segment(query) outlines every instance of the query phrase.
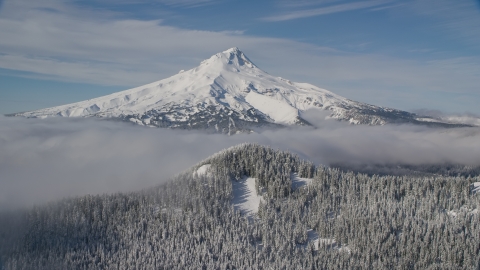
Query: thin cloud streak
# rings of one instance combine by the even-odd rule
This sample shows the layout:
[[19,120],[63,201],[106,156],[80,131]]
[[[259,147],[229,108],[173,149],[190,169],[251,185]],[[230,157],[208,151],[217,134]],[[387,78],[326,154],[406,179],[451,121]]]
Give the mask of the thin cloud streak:
[[408,7],[417,14],[423,16],[438,20],[437,21],[436,27],[445,29],[454,40],[462,40],[468,44],[473,45],[477,48],[480,44],[480,21],[479,6],[478,1],[460,1],[438,0],[423,0],[421,1],[408,1]]
[[323,4],[331,3],[335,2],[339,2],[341,0],[281,0],[283,1],[279,1],[277,5],[282,8],[295,8],[313,6],[317,6]]
[[398,4],[394,4],[385,6],[377,7],[370,9],[372,11],[378,11],[390,9],[400,7],[405,5],[405,3],[400,3]]
[[208,5],[213,4],[216,2],[218,2],[218,0],[156,0],[160,3],[175,7],[186,7],[191,8]]
[[153,4],[159,3],[168,6],[180,8],[193,8],[208,5],[214,4],[220,2],[217,0],[132,0],[126,1],[124,0],[120,2],[112,0],[93,0],[93,2],[104,3],[119,5],[146,4],[144,3]]
[[367,1],[352,3],[348,3],[319,8],[306,10],[295,11],[285,14],[267,17],[262,19],[266,21],[276,22],[297,19],[329,14],[342,12],[355,10],[368,8],[383,5],[391,2],[392,1],[378,0],[370,0],[372,1]]

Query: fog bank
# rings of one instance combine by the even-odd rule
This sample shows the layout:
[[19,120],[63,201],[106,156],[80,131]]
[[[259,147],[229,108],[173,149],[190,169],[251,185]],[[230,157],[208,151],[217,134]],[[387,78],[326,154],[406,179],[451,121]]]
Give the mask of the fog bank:
[[161,183],[170,177],[192,166],[220,150],[240,143],[251,142],[291,151],[318,164],[348,163],[353,164],[389,164],[393,163],[412,164],[458,163],[469,165],[480,165],[480,128],[438,129],[416,126],[355,126],[324,119],[323,115],[316,112],[309,112],[306,116],[317,128],[288,129],[230,136],[189,131],[149,128],[131,125],[126,123],[92,119],[70,119],[54,118],[45,120],[0,117],[0,210],[28,206],[70,196],[137,190]]

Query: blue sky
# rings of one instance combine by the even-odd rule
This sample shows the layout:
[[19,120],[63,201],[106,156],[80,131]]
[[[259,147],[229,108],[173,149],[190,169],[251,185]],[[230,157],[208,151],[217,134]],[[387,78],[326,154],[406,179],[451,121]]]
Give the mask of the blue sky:
[[0,0],[0,113],[10,113],[49,107],[96,97],[165,78],[181,70],[195,67],[203,60],[218,52],[237,46],[258,66],[269,73],[295,81],[308,82],[354,100],[406,110],[427,109],[459,114],[468,113],[480,114],[480,14],[480,2],[471,0],[368,0],[356,1],[334,0],[279,0],[275,1],[203,0],[129,0],[122,1],[103,0]]

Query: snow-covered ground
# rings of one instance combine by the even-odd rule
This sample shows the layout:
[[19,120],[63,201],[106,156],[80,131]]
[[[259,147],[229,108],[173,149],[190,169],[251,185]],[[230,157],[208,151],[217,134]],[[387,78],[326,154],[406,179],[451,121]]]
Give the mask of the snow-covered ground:
[[475,194],[479,193],[480,195],[480,182],[476,182],[472,184],[472,193]]
[[454,217],[458,216],[457,215],[457,212],[452,210],[451,210],[447,212],[447,215]]
[[295,120],[299,115],[297,109],[288,104],[283,101],[264,95],[251,91],[246,95],[245,99],[249,104],[256,108],[264,114],[271,118],[275,123],[284,124],[293,124]]
[[478,209],[474,209],[468,208],[464,206],[463,205],[460,209],[456,209],[448,211],[445,213],[449,216],[455,218],[460,214],[475,215],[479,213]]
[[338,251],[342,251],[351,252],[350,248],[347,246],[338,246],[338,244],[335,239],[331,238],[320,238],[318,234],[315,230],[311,229],[307,230],[308,243],[313,242],[314,247],[315,251],[319,249],[319,247],[336,250]]
[[206,175],[207,174],[207,170],[211,167],[211,164],[206,164],[201,166],[193,173],[194,177],[196,172],[197,177],[198,176]]
[[260,201],[263,200],[262,196],[257,194],[255,187],[255,178],[245,177],[238,181],[232,180],[233,196],[232,204],[236,210],[241,212],[241,213],[251,217],[258,212]]
[[297,173],[292,173],[291,176],[292,185],[292,189],[295,190],[304,186],[310,185],[313,180],[314,179],[306,178],[300,178]]
[[308,243],[313,242],[314,248],[316,250],[318,250],[319,241],[319,237],[318,233],[314,230],[312,229],[310,229],[307,231]]

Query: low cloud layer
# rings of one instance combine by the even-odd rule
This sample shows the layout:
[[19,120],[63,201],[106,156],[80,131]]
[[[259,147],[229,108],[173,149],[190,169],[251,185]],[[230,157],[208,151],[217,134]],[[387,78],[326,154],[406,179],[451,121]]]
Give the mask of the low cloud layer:
[[306,117],[318,128],[285,129],[276,131],[265,131],[257,134],[229,136],[141,127],[117,122],[88,119],[48,119],[44,120],[0,117],[0,210],[23,207],[71,196],[90,194],[98,194],[142,189],[162,182],[222,149],[244,142],[252,142],[294,152],[318,164],[348,163],[353,164],[380,164],[395,163],[412,164],[457,163],[469,165],[480,165],[480,128],[447,129],[436,129],[414,126],[386,126],[380,127],[354,126],[334,121],[325,121],[319,112],[309,112]]
[[142,189],[159,183],[188,168],[212,153],[228,146],[220,135],[204,136],[161,129],[150,129],[109,121],[50,119],[43,121],[28,119],[0,118],[0,207],[26,205],[58,199],[67,196],[86,194],[94,194]]
[[477,115],[472,113],[458,114],[446,114],[438,110],[432,110],[420,109],[415,111],[414,112],[420,115],[431,116],[436,118],[441,119],[444,121],[452,123],[458,123],[470,125],[475,126],[480,126],[480,116]]

